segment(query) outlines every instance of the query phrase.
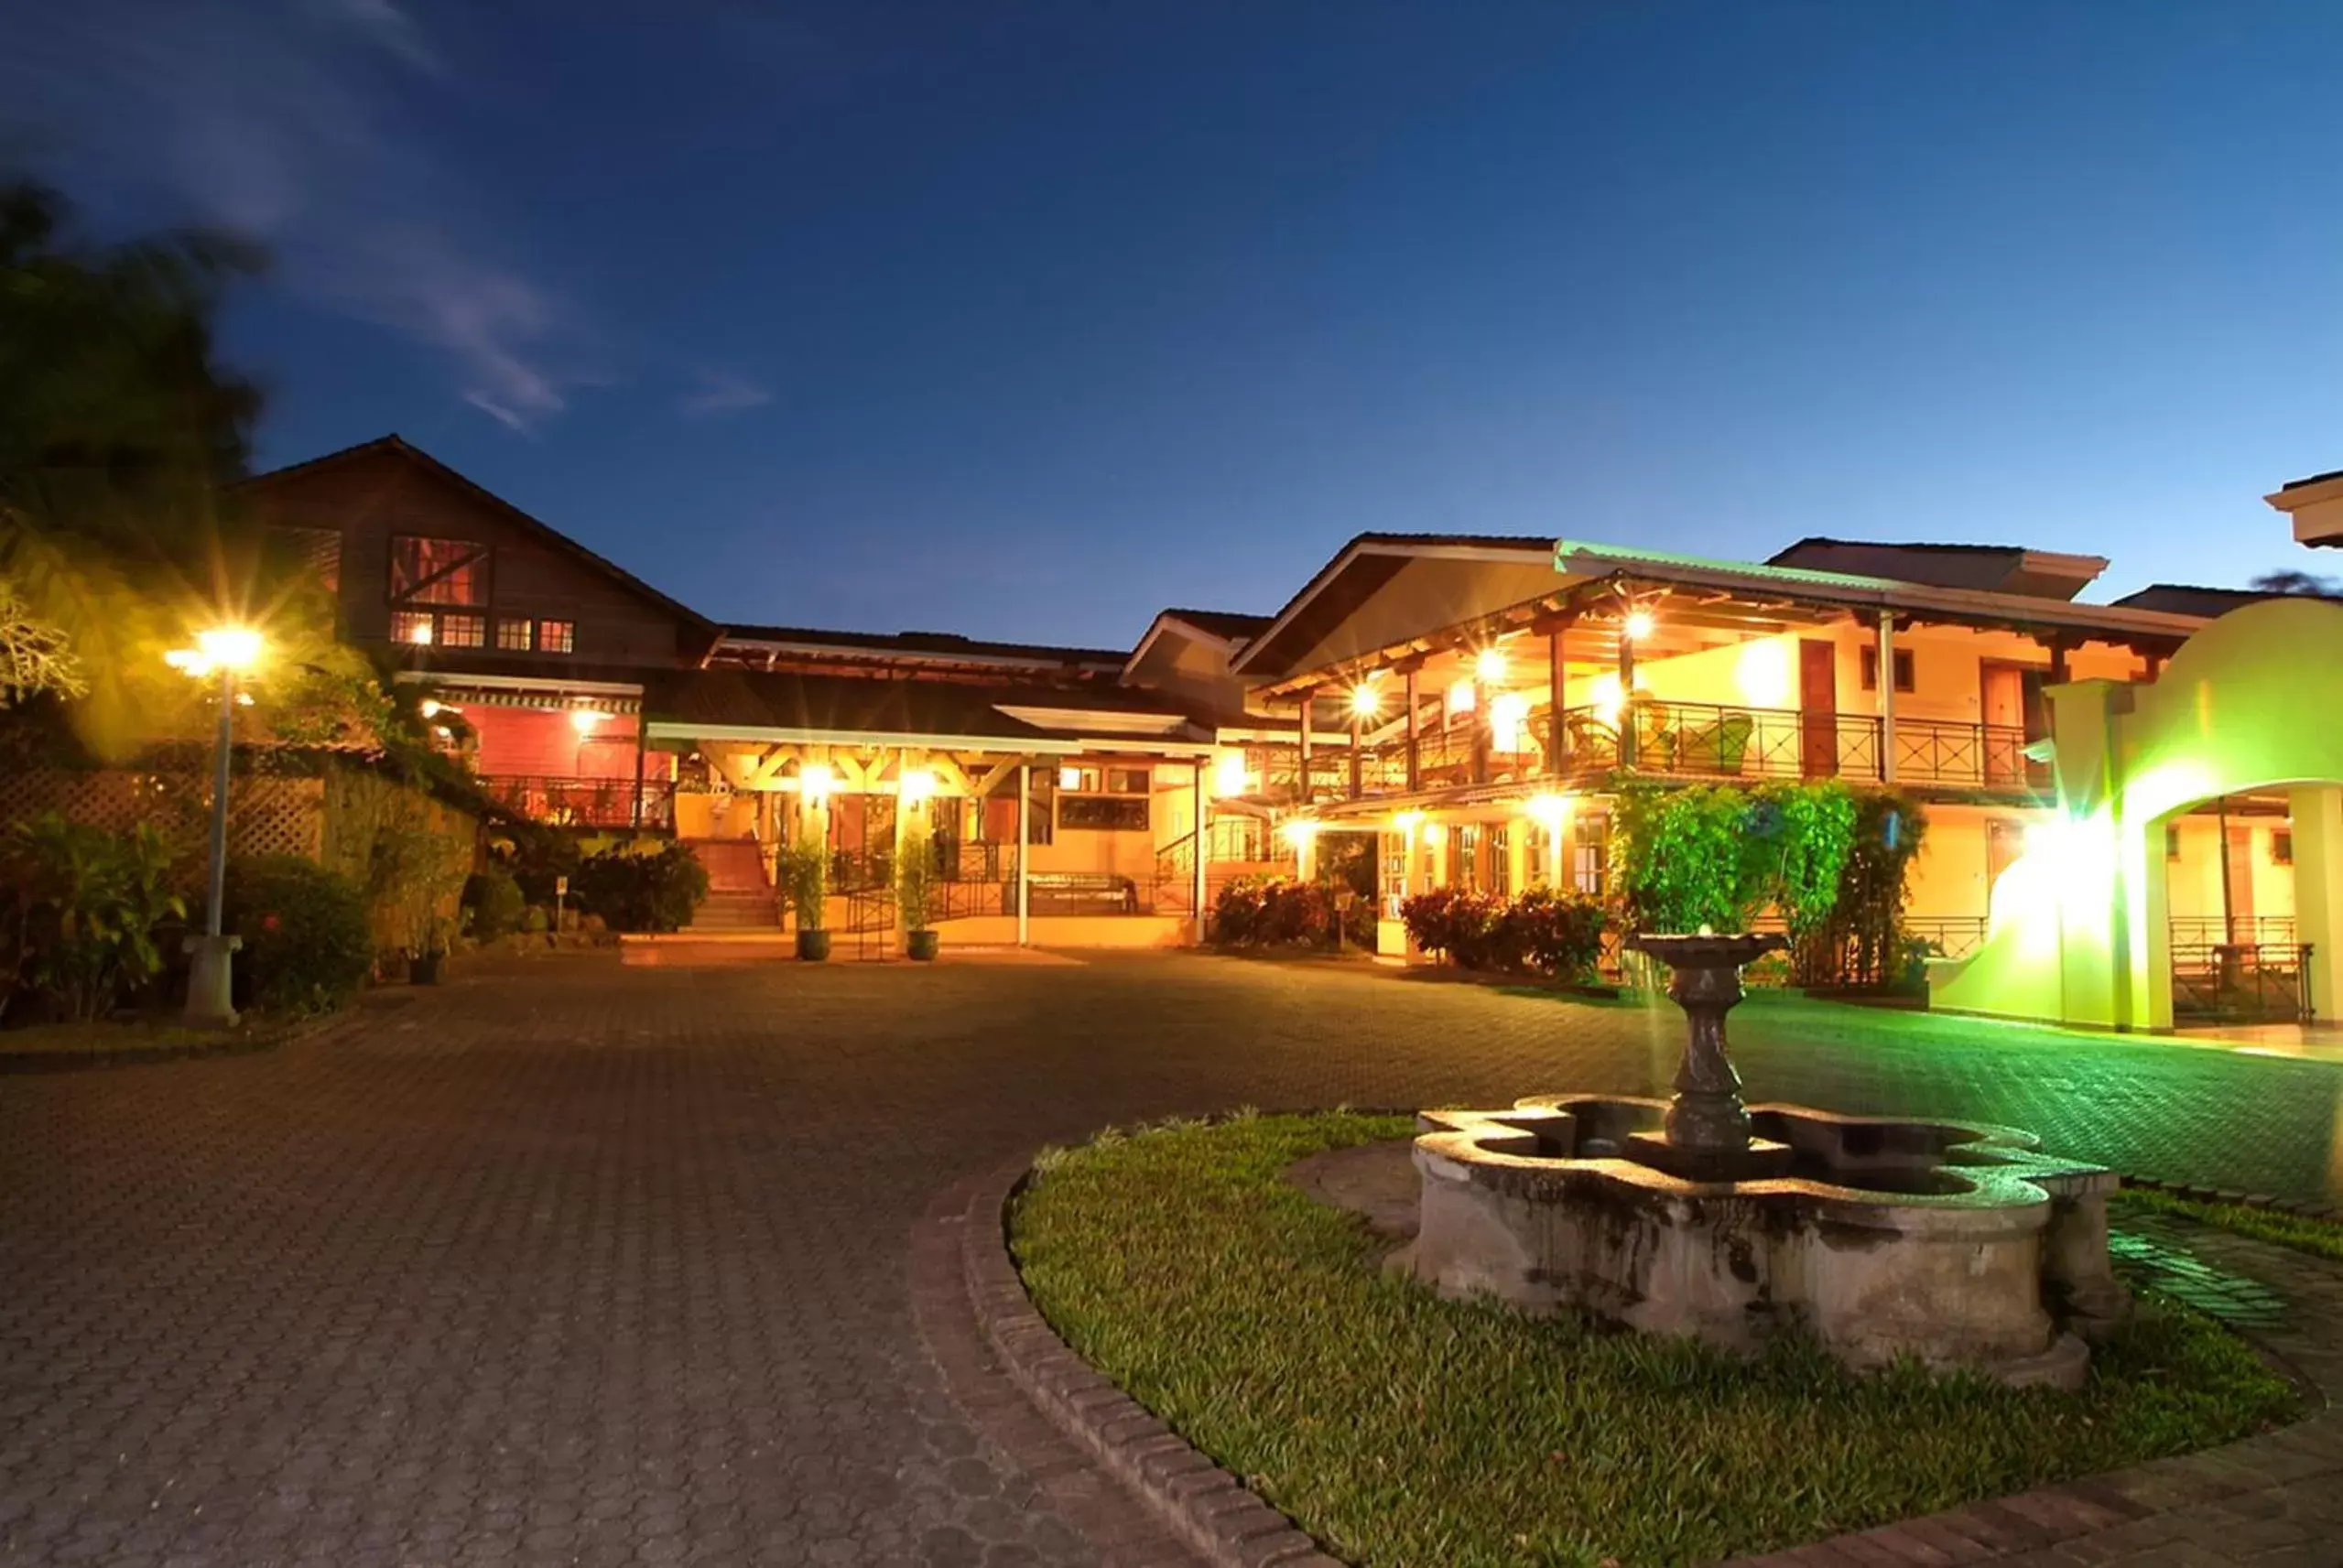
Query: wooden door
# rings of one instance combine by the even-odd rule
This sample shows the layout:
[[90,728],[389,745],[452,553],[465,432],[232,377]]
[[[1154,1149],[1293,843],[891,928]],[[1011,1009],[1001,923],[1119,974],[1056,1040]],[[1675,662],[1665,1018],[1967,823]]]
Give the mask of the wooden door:
[[1802,639],[1800,645],[1801,760],[1803,775],[1811,778],[1836,776],[1839,771],[1838,717],[1836,689],[1837,649],[1834,643]]
[[2023,750],[2027,730],[2025,672],[2021,666],[1987,662],[1980,665],[1980,709],[1984,782],[1990,784],[2008,784],[2022,782],[2026,774]]

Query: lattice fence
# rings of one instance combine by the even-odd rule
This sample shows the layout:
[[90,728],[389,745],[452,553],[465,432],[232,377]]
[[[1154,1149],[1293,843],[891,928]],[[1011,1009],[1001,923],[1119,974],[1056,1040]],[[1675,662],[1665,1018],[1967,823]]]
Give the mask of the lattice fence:
[[[52,809],[71,821],[121,830],[142,821],[154,823],[190,844],[200,844],[208,831],[212,783],[209,773],[184,771],[146,772],[130,769],[80,770],[50,766],[20,766],[0,771],[0,821],[28,820]],[[323,845],[325,783],[318,777],[238,773],[231,779],[228,831],[233,854],[289,854],[318,860]]]

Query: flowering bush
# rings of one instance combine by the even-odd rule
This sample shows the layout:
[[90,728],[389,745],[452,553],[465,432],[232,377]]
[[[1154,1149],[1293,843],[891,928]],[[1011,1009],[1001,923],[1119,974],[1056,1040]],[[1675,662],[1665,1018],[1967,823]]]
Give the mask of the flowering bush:
[[341,1006],[364,981],[375,958],[363,893],[351,880],[298,856],[237,857],[228,864],[224,927],[244,938],[233,966],[240,1000],[277,1012],[326,1011]]
[[1442,954],[1459,967],[1470,969],[1527,972],[1575,979],[1593,971],[1606,914],[1598,903],[1538,886],[1513,900],[1452,888],[1437,888],[1407,898],[1401,905],[1401,916],[1414,943],[1422,950]]
[[1289,878],[1253,876],[1235,879],[1224,885],[1215,902],[1210,923],[1214,941],[1232,946],[1332,946],[1336,917],[1335,901],[1324,886]]

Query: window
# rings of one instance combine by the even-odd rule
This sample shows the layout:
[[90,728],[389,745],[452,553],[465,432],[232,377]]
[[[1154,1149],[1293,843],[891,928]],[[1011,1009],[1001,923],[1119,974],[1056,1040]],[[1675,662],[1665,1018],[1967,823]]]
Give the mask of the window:
[[1574,842],[1569,876],[1577,892],[1600,897],[1608,892],[1609,854],[1609,818],[1602,815],[1578,815],[1570,820]]
[[440,616],[437,640],[440,646],[459,648],[479,648],[485,645],[487,619],[479,615],[449,613]]
[[435,641],[433,617],[429,611],[399,611],[393,612],[391,619],[391,637],[396,643],[428,646]]
[[569,654],[574,652],[575,625],[573,622],[548,620],[537,622],[537,643],[539,652]]
[[487,605],[490,546],[472,541],[396,535],[391,539],[390,597],[394,602],[463,606]]
[[2271,857],[2272,865],[2290,867],[2294,863],[2292,829],[2273,829],[2271,839]]
[[1061,794],[1058,801],[1057,822],[1059,828],[1114,831],[1147,831],[1150,826],[1150,801],[1144,796]]
[[[1894,689],[1899,693],[1913,693],[1915,689],[1915,652],[1908,648],[1899,648],[1894,651]],[[1860,688],[1874,692],[1878,687],[1878,651],[1875,645],[1866,645],[1860,651]]]
[[535,645],[535,623],[527,619],[513,619],[500,618],[497,622],[496,647],[503,651],[531,651]]

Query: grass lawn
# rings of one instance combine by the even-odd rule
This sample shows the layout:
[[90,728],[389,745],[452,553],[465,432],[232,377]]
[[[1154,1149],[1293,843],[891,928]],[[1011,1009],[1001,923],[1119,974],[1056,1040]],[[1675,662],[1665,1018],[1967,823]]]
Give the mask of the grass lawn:
[[15,1055],[103,1056],[125,1052],[189,1052],[258,1043],[270,1037],[270,1033],[247,1026],[231,1029],[204,1029],[167,1022],[142,1020],[131,1022],[57,1023],[0,1032],[0,1057]]
[[1576,1318],[1535,1320],[1494,1305],[1449,1303],[1377,1269],[1388,1243],[1283,1180],[1291,1162],[1318,1151],[1409,1134],[1408,1119],[1337,1113],[1168,1125],[1048,1155],[1012,1213],[1011,1240],[1034,1301],[1065,1340],[1125,1390],[1350,1563],[1382,1566],[1687,1563],[1781,1547],[2225,1441],[2293,1417],[2295,1397],[2247,1347],[2208,1319],[2160,1302],[2095,1357],[2092,1381],[2080,1392],[2023,1391],[1905,1371],[1856,1378],[1808,1346],[1788,1346],[1743,1364],[1695,1343],[1611,1333]]

